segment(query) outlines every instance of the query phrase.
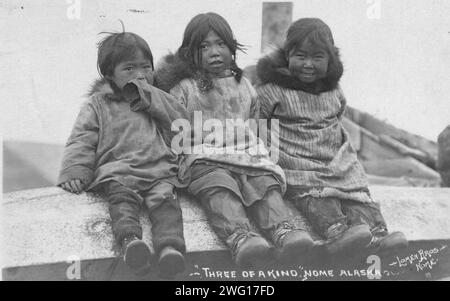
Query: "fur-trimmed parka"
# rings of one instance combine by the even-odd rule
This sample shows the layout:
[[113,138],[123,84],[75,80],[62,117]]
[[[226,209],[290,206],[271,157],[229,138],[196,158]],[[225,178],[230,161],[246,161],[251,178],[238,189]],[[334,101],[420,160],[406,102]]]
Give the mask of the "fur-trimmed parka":
[[178,157],[167,145],[161,131],[158,127],[162,122],[171,123],[160,118],[177,119],[180,115],[174,110],[166,110],[173,104],[179,105],[173,97],[154,87],[150,87],[151,99],[151,104],[148,111],[153,112],[151,116],[146,112],[141,111],[135,112],[130,109],[130,103],[125,100],[120,93],[115,92],[108,80],[100,79],[95,82],[88,94],[89,99],[82,107],[73,127],[72,132],[66,144],[60,173],[57,185],[79,178],[86,186],[88,190],[95,188],[100,183],[113,180],[135,191],[147,190],[160,181],[166,181],[178,186],[182,186],[177,177],[178,169]]
[[331,65],[332,69],[327,71],[327,77],[321,80],[320,84],[315,83],[313,84],[302,83],[297,77],[292,76],[288,68],[288,61],[284,49],[279,49],[260,59],[257,64],[257,73],[259,84],[264,84],[271,83],[288,89],[299,90],[314,94],[331,91],[337,88],[339,81],[343,74],[343,64],[339,58],[339,54],[336,55],[337,60],[335,64]]
[[[286,188],[285,177],[282,169],[271,160],[264,144],[258,140],[256,134],[246,121],[253,119],[257,122],[259,115],[259,110],[256,92],[248,79],[240,76],[242,72],[235,72],[236,68],[232,68],[230,76],[218,78],[212,78],[209,86],[203,85],[201,72],[183,62],[177,55],[170,54],[162,59],[156,68],[155,83],[158,88],[169,92],[183,104],[190,115],[190,122],[197,135],[201,135],[200,148],[196,148],[185,156],[184,167],[184,176],[188,178],[190,168],[197,162],[206,161],[228,167],[234,171],[245,173],[260,171],[260,174],[273,174],[281,186],[283,194]],[[221,123],[225,141],[219,145],[206,139],[210,132],[204,131],[198,134],[198,129],[202,131],[204,123],[213,121]],[[238,129],[231,134],[226,128],[228,121],[243,121],[233,124]],[[244,134],[241,136],[234,137],[234,133]],[[195,151],[199,149],[203,150],[201,152]]]
[[371,203],[366,175],[351,144],[349,135],[343,127],[341,121],[346,104],[345,98],[339,86],[339,81],[343,73],[343,67],[338,55],[333,68],[327,72],[326,78],[311,84],[303,83],[289,72],[287,59],[284,51],[280,49],[260,59],[257,65],[257,72],[259,83],[257,90],[260,102],[260,118],[275,119],[279,120],[280,154],[278,163],[285,172],[288,185],[301,194],[296,196],[333,197]]

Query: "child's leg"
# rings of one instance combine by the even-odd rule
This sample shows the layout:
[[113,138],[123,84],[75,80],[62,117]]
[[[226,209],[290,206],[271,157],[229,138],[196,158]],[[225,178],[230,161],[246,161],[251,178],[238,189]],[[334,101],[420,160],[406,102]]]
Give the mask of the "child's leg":
[[291,261],[298,259],[313,247],[314,243],[305,226],[305,225],[294,224],[294,219],[298,212],[294,212],[286,203],[283,199],[281,194],[278,188],[273,188],[268,190],[262,199],[257,201],[248,208],[249,212],[251,213],[259,227],[270,236],[274,244],[279,250],[279,256],[281,260],[293,262]]
[[276,188],[272,188],[266,192],[263,199],[257,201],[249,207],[249,211],[252,215],[256,222],[260,228],[267,232],[275,230],[278,226],[284,222],[290,223],[295,215],[295,213],[286,204],[281,195],[280,191]]
[[372,236],[371,242],[367,246],[368,252],[390,253],[396,252],[407,247],[408,246],[408,242],[405,236],[402,232],[397,232],[389,233],[383,216],[381,212],[379,203],[374,202],[368,203],[363,203],[347,200],[342,202],[342,207],[349,220],[352,225],[361,224],[365,224],[369,225]]
[[109,210],[112,222],[113,232],[117,242],[121,247],[125,262],[135,273],[140,274],[147,273],[151,254],[149,247],[142,240],[142,230],[139,219],[139,213],[141,206],[142,199],[134,192],[122,185],[114,181],[110,181],[101,185],[106,195],[106,199],[109,204]]
[[106,200],[109,204],[109,210],[112,222],[113,233],[117,242],[121,244],[124,238],[133,235],[142,240],[142,230],[139,218],[139,213],[141,206],[141,200],[139,196],[129,189],[115,181],[110,181],[101,185],[106,196]]
[[174,187],[172,184],[165,182],[161,182],[145,193],[144,196],[145,203],[148,209],[150,220],[152,224],[152,239],[155,252],[159,254],[164,247],[168,246],[172,246],[180,252],[185,254],[185,242],[183,232],[183,226],[182,213],[179,201],[174,191]]
[[342,209],[347,217],[350,224],[354,225],[363,224],[368,224],[372,232],[381,231],[387,231],[387,226],[381,212],[379,203],[374,202],[368,203],[364,203],[348,200],[344,200],[346,201],[342,201]]
[[243,205],[239,197],[237,196],[231,191],[225,188],[219,187],[215,187],[202,190],[199,195],[202,205],[206,212],[213,229],[221,239],[226,240],[231,235],[237,232],[247,232],[252,231],[252,227],[246,213]]
[[304,214],[311,224],[313,228],[317,233],[325,238],[329,238],[329,231],[332,226],[342,224],[340,225],[347,226],[347,219],[343,212],[342,213],[341,203],[338,199],[332,198],[322,198],[304,197],[299,199],[293,200],[294,203],[299,210]]
[[306,197],[296,200],[296,204],[305,215],[312,225],[315,230],[326,239],[325,250],[329,255],[348,255],[358,253],[368,244],[372,238],[368,225],[352,225],[349,227],[347,218],[342,210],[341,201],[335,198],[320,198]]
[[221,187],[214,187],[201,190],[197,197],[199,197],[205,210],[212,227],[217,234],[228,246],[237,265],[242,268],[252,268],[261,266],[270,262],[270,246],[266,240],[258,234],[252,231],[252,227],[248,218],[241,200],[235,193],[228,189]]
[[183,232],[183,226],[182,213],[178,199],[174,191],[174,186],[166,182],[161,182],[145,193],[144,196],[145,203],[148,209],[150,220],[152,224],[152,239],[155,252],[159,255],[159,266],[161,276],[171,278],[180,272],[184,271],[185,266],[183,254],[186,250]]

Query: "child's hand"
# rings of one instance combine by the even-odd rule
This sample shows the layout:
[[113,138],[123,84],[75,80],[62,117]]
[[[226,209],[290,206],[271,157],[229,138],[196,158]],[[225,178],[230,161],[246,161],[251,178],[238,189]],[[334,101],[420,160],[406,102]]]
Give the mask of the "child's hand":
[[132,111],[146,111],[150,107],[151,103],[150,85],[146,82],[137,80],[134,80],[127,83],[123,88],[122,94],[129,103],[130,101],[130,107]]
[[82,181],[78,179],[74,179],[61,184],[61,187],[65,190],[74,193],[78,194],[82,192],[84,190],[85,186],[85,185]]

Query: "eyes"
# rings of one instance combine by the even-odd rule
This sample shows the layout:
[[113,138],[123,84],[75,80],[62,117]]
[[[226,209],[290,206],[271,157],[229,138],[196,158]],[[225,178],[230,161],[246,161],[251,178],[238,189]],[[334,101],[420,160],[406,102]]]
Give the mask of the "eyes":
[[[207,43],[203,43],[200,45],[200,49],[202,50],[206,50],[208,49],[213,45],[214,45],[214,43],[212,44]],[[218,47],[223,48],[227,47],[226,43],[224,41],[220,40],[215,43]]]
[[145,72],[149,72],[153,70],[151,65],[149,64],[145,64],[147,65],[140,66],[140,67],[132,65],[128,65],[124,66],[122,70],[127,72],[131,72],[139,68],[141,68],[145,70]]
[[[327,58],[327,55],[323,53],[320,53],[322,52],[314,54],[311,58],[314,60],[319,60],[317,61],[323,60]],[[309,57],[303,53],[298,53],[294,55],[297,59],[302,60],[304,60]]]

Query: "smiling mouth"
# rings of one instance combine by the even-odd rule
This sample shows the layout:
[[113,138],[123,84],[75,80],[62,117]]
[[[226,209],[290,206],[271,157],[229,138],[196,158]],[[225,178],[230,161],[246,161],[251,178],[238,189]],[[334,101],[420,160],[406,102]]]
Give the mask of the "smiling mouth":
[[219,61],[215,61],[208,64],[211,66],[218,66],[223,65],[223,62]]

